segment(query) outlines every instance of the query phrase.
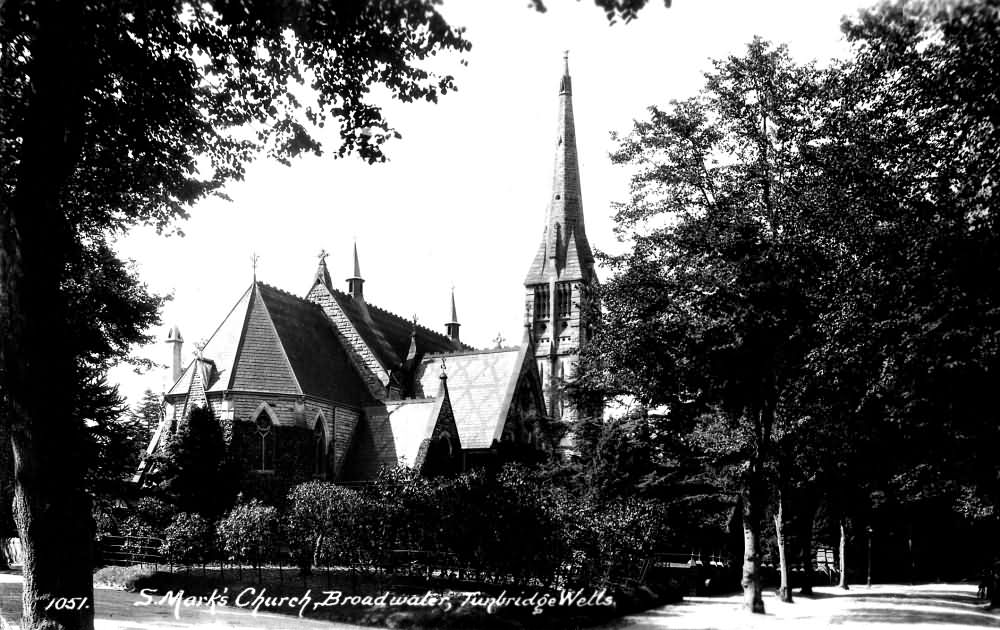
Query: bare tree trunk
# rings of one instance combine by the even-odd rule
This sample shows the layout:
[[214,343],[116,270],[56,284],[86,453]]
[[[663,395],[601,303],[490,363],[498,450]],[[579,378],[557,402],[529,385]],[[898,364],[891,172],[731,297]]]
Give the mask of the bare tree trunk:
[[762,482],[759,478],[760,474],[754,462],[752,469],[747,491],[742,501],[743,507],[744,555],[742,579],[741,583],[744,593],[744,606],[749,612],[762,614],[765,612],[762,597],[762,589],[760,569],[760,556],[762,497]]
[[92,630],[94,611],[92,576],[92,520],[89,498],[84,486],[86,432],[81,419],[74,417],[75,395],[79,382],[72,341],[66,328],[65,302],[59,288],[65,271],[66,252],[75,241],[61,205],[65,187],[79,157],[83,119],[83,69],[94,53],[87,47],[82,2],[51,0],[39,3],[31,50],[29,98],[18,130],[22,133],[11,187],[0,187],[0,417],[10,434],[13,456],[14,491],[13,512],[23,551],[22,629]]
[[792,594],[789,577],[789,569],[787,560],[787,556],[786,542],[784,534],[784,495],[779,488],[777,499],[777,512],[774,517],[775,528],[779,558],[779,563],[780,585],[778,591],[778,596],[782,602],[791,603],[793,602]]
[[813,568],[813,558],[814,552],[812,543],[813,539],[813,528],[816,508],[813,501],[808,501],[806,507],[804,514],[804,522],[801,533],[802,547],[803,571],[803,583],[800,589],[800,595],[811,596],[813,592],[814,573]]
[[846,552],[847,540],[846,519],[841,517],[839,527],[840,532],[839,553],[839,567],[840,571],[839,582],[839,587],[846,590],[849,588],[847,578]]

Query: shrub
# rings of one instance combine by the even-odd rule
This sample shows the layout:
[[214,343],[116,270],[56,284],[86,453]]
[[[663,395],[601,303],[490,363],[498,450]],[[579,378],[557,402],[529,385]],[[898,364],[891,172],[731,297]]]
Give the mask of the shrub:
[[232,560],[240,562],[250,561],[254,567],[260,567],[262,561],[268,557],[273,534],[279,521],[276,508],[264,504],[253,498],[248,502],[236,505],[218,524],[217,530],[220,546]]
[[175,431],[166,438],[164,448],[154,458],[153,464],[158,469],[153,477],[161,489],[181,511],[195,512],[211,517],[216,516],[225,510],[231,499],[232,485],[225,459],[226,450],[222,427],[209,408],[196,406],[178,425]]
[[214,529],[212,523],[199,514],[189,513],[180,513],[166,529],[164,533],[164,542],[161,548],[162,553],[173,563],[182,564],[195,564],[207,562],[215,555],[216,546]]
[[162,532],[172,521],[177,512],[176,508],[172,505],[160,499],[152,497],[143,497],[137,501],[134,513],[136,517],[156,532]]
[[93,582],[95,586],[103,586],[133,591],[135,590],[135,584],[137,580],[151,576],[155,573],[152,567],[135,565],[126,567],[116,566],[110,566],[99,569],[93,576]]
[[284,527],[290,544],[295,552],[297,562],[303,573],[308,573],[313,565],[319,563],[320,555],[329,544],[328,540],[333,530],[336,511],[343,508],[342,496],[353,492],[346,488],[342,488],[328,482],[314,482],[301,483],[289,492]]

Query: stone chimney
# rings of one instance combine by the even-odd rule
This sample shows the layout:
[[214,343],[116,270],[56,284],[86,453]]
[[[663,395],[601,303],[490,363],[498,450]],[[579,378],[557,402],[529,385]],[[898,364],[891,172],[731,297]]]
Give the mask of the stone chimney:
[[182,355],[183,339],[178,327],[175,325],[169,330],[166,343],[172,347],[172,379],[171,384],[175,383],[181,376],[183,371],[182,360]]

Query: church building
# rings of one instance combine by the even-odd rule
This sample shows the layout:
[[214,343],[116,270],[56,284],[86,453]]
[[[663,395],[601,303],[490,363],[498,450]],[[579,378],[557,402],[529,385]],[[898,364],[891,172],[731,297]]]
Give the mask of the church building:
[[[302,298],[254,279],[191,361],[183,363],[183,337],[175,326],[166,341],[172,347],[173,384],[164,395],[165,416],[146,451],[154,454],[195,406],[209,407],[222,424],[231,457],[238,463],[246,490],[266,496],[308,479],[324,479],[342,482],[372,480],[383,467],[408,466],[428,475],[446,474],[506,461],[536,461],[555,451],[574,413],[562,393],[562,382],[572,377],[576,355],[587,338],[586,311],[597,308],[590,295],[596,283],[593,258],[584,228],[568,65],[560,82],[555,169],[541,245],[526,277],[527,313],[521,345],[476,350],[461,341],[454,291],[451,296],[451,319],[439,333],[368,303],[356,244],[353,253],[353,272],[343,291],[334,285],[322,253],[308,290]],[[134,478],[140,483],[147,473],[143,464]]]

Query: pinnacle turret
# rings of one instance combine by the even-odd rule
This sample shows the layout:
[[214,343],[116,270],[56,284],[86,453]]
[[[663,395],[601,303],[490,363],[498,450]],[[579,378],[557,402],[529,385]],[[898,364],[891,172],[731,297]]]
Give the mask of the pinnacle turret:
[[355,300],[363,301],[363,288],[364,280],[361,275],[360,268],[357,245],[355,241],[353,251],[353,276],[347,279],[348,285],[348,292]]

